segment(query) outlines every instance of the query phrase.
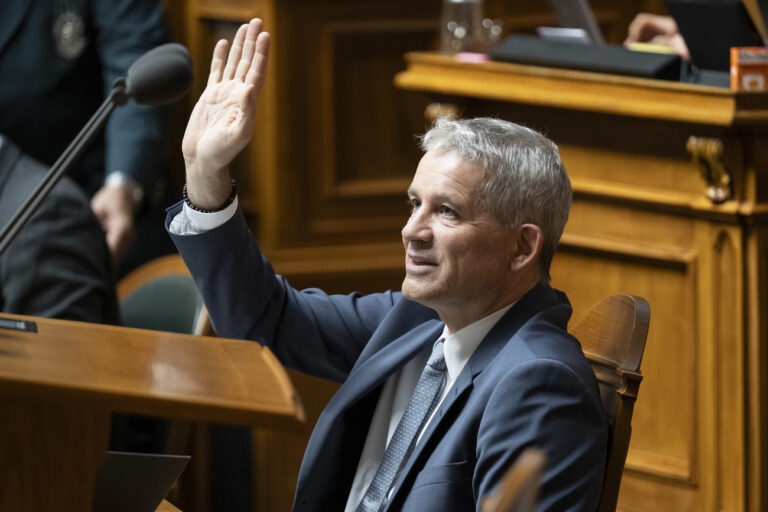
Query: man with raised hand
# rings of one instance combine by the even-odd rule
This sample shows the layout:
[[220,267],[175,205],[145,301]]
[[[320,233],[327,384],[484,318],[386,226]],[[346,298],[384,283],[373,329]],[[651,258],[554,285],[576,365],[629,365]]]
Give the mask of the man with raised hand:
[[188,173],[185,200],[170,209],[166,225],[203,294],[218,335],[254,340],[270,348],[285,366],[343,383],[318,420],[306,450],[297,485],[294,511],[365,510],[443,511],[480,509],[480,498],[491,493],[509,467],[526,447],[537,447],[548,455],[538,510],[595,510],[599,498],[607,448],[607,424],[594,375],[576,340],[565,331],[572,310],[564,294],[549,286],[549,266],[570,209],[571,187],[556,146],[535,131],[498,119],[440,120],[422,139],[423,156],[407,192],[412,212],[402,232],[406,274],[401,290],[368,295],[328,295],[317,289],[295,290],[271,269],[238,209],[235,184],[227,167],[250,139],[255,123],[255,101],[264,82],[269,43],[258,19],[239,29],[228,54],[226,40],[216,44],[208,84],[192,114],[182,145]]

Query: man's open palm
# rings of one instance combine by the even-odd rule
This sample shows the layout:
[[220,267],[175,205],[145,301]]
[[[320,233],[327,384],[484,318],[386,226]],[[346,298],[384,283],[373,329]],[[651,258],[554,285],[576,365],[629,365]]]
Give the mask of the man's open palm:
[[261,31],[262,25],[261,20],[255,19],[239,28],[227,57],[227,40],[220,40],[215,47],[207,86],[192,112],[183,139],[182,148],[188,172],[192,170],[210,178],[225,168],[245,146],[251,138],[255,119],[255,104],[264,82],[269,48],[269,34]]

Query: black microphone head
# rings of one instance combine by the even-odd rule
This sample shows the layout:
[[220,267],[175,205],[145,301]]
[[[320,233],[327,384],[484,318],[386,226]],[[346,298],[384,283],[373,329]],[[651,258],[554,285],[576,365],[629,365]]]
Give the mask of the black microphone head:
[[186,48],[178,43],[169,43],[155,48],[146,53],[136,60],[127,71],[126,80],[126,94],[140,104],[153,106],[166,104],[175,101],[186,93],[192,82],[192,61]]

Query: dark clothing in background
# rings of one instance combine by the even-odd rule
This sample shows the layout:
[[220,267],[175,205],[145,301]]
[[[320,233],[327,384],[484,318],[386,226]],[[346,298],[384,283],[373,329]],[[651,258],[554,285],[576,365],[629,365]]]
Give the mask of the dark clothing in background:
[[[55,187],[0,259],[0,310],[4,312],[100,323],[117,323],[118,312],[109,253],[100,224],[91,211],[87,197],[73,182],[65,177]],[[26,156],[16,147],[7,141],[0,140],[0,225],[4,226],[47,171],[45,166]]]
[[[48,165],[53,163],[101,104],[116,78],[123,76],[130,65],[145,52],[167,41],[161,5],[157,0],[37,0],[29,2],[12,1],[0,3],[0,76],[5,77],[0,82],[0,130],[26,153]],[[163,174],[158,156],[162,154],[165,135],[164,115],[160,110],[137,105],[132,101],[114,111],[103,134],[95,140],[70,175],[90,196],[102,185],[106,171],[119,170],[131,176],[148,191],[154,177]],[[69,56],[62,56],[53,28],[65,6],[83,20],[83,42],[84,46],[76,56],[78,41],[70,43]]]
[[[0,2],[0,94],[0,134],[4,134],[27,154],[47,165],[52,165],[105,99],[115,79],[124,76],[132,63],[147,51],[168,41],[161,2],[157,0],[12,0]],[[131,268],[147,260],[174,250],[162,230],[164,191],[167,185],[167,112],[163,109],[140,106],[131,100],[114,111],[105,127],[68,174],[90,197],[103,186],[106,174],[113,171],[124,172],[144,188],[144,210],[136,220],[137,235],[134,243],[126,259]]]

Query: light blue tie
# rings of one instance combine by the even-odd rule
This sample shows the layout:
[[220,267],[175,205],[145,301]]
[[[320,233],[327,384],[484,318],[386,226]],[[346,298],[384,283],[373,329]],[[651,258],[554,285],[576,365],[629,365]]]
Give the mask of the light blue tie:
[[417,383],[408,405],[386,449],[376,473],[363,498],[355,512],[377,512],[386,499],[389,489],[406,457],[410,452],[424,424],[438,401],[445,378],[446,366],[443,351],[443,338],[434,345],[432,353]]

